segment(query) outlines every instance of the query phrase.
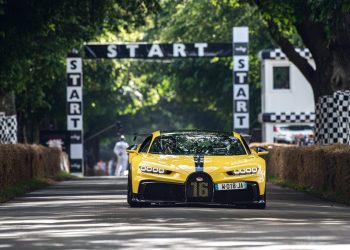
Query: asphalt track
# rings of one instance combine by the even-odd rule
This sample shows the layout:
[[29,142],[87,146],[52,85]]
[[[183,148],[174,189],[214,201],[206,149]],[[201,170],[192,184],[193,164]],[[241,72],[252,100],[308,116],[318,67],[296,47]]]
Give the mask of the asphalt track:
[[211,249],[350,249],[350,207],[321,200],[299,192],[268,184],[268,206],[266,210],[258,210],[242,208],[209,206],[163,206],[143,208],[129,208],[126,202],[126,178],[87,178],[76,181],[68,181],[37,191],[33,192],[9,202],[0,205],[0,249],[12,248],[17,249],[182,249],[186,248]]

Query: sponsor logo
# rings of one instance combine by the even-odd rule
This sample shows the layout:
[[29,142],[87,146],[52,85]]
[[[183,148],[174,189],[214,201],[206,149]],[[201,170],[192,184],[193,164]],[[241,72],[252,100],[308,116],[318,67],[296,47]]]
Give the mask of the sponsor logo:
[[81,169],[81,165],[77,163],[73,163],[72,165],[71,163],[71,168],[75,168],[80,170]]
[[198,182],[202,182],[203,180],[203,178],[201,177],[197,177],[196,180]]
[[236,51],[241,51],[239,52],[245,53],[247,50],[248,49],[242,46],[235,48]]
[[76,135],[72,135],[70,138],[74,140],[80,140],[80,136],[75,134]]

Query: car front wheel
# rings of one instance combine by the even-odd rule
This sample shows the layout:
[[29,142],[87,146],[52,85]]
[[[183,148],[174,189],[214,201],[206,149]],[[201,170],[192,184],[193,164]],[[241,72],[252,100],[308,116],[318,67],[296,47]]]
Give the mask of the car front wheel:
[[138,202],[133,200],[132,183],[132,177],[131,166],[129,166],[128,178],[127,189],[127,203],[128,203],[130,207],[140,207],[149,205],[149,203]]

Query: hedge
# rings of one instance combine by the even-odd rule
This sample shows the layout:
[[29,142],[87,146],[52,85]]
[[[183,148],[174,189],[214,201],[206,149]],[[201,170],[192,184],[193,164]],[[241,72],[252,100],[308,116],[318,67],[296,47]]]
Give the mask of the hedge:
[[61,162],[62,152],[57,149],[49,148],[37,145],[19,144],[9,144],[5,145],[0,145],[0,189],[7,186],[16,184],[20,182],[32,179],[47,178],[57,175],[61,169]]

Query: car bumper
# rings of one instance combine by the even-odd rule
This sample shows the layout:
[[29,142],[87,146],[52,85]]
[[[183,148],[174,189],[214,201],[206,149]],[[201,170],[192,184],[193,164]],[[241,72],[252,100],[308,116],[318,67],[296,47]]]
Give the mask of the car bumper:
[[285,136],[276,136],[275,139],[277,142],[286,143],[292,143],[294,142],[294,138],[289,137]]
[[133,200],[140,202],[163,203],[206,203],[229,204],[256,204],[265,202],[264,195],[260,195],[258,182],[247,181],[247,188],[242,190],[215,190],[213,183],[212,188],[211,196],[207,199],[201,200],[196,200],[186,195],[186,184],[172,183],[168,182],[150,181],[141,181],[139,188],[139,193],[133,195]]

